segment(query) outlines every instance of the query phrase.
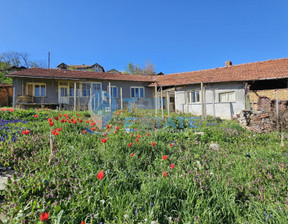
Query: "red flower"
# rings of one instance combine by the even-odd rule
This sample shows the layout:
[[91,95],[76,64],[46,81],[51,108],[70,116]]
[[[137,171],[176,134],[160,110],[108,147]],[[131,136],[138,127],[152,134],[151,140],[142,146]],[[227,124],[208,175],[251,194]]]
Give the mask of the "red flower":
[[176,165],[172,163],[170,166],[170,167],[172,170],[175,166]]
[[63,129],[61,127],[56,129],[58,130],[56,131],[60,131],[59,132]]
[[129,143],[128,146],[131,147],[132,147],[132,143]]
[[81,224],[87,224],[83,221],[81,221]]
[[115,129],[114,133],[117,134],[117,131]]
[[53,120],[54,119],[50,118],[49,117],[48,122],[52,122]]
[[64,119],[61,119],[61,123],[64,123]]
[[54,125],[54,122],[50,122],[49,125],[52,126]]
[[78,121],[81,123],[84,121],[81,119]]
[[93,131],[97,128],[94,127],[92,127],[91,130]]
[[167,155],[163,155],[165,156],[162,156],[163,160],[167,160],[168,159]]
[[38,117],[37,113],[35,116],[34,114],[34,118],[37,118]]
[[108,133],[103,133],[104,138],[107,134]]
[[116,128],[116,130],[119,130],[120,129],[118,125]]
[[137,138],[134,140],[137,142],[139,142],[139,139]]
[[97,124],[94,122],[89,126],[93,126]]
[[171,142],[169,146],[172,147],[173,147],[173,144]]
[[151,134],[147,133],[147,137],[148,136]]
[[104,171],[102,170],[97,174],[97,178],[100,180],[104,178]]
[[132,152],[130,156],[132,157],[136,154],[133,153]]
[[22,130],[22,133],[23,135],[27,135],[31,132],[28,130]]
[[141,138],[141,135],[139,134],[136,136],[139,138]]
[[62,117],[62,114],[57,115],[60,117]]
[[53,118],[56,120],[57,120],[60,118],[58,117]]
[[86,122],[88,125],[89,121],[89,120],[87,120]]
[[83,130],[83,134],[87,133],[87,131],[85,130]]
[[157,144],[155,142],[151,142],[151,145],[154,146]]
[[167,177],[168,174],[167,171],[164,171],[162,174],[163,177]]
[[49,218],[49,213],[45,212],[46,213],[41,213],[40,216],[40,220],[44,222],[48,220]]
[[74,119],[73,124],[77,124],[77,120],[75,120]]
[[107,143],[105,142],[109,139],[107,138],[102,138],[101,141],[103,143]]

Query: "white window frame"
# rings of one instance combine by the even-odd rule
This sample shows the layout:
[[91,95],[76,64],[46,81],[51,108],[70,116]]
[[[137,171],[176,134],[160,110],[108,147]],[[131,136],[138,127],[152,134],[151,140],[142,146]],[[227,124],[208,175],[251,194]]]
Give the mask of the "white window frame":
[[[189,104],[191,104],[200,103],[201,101],[201,99],[200,90],[193,90],[188,92],[187,91],[187,95],[188,99],[187,99]],[[193,102],[193,99],[192,94],[195,93],[195,95],[198,91],[199,97],[199,101],[197,101]]]
[[[131,86],[130,89],[130,98],[145,98],[145,87],[143,86]],[[139,97],[134,97],[136,96],[132,97],[132,88],[136,89],[137,87],[139,90]],[[143,97],[140,96],[140,91],[141,87],[143,90]]]
[[82,81],[84,82],[80,82],[80,89],[79,87],[80,93],[80,97],[91,97],[89,96],[83,96],[82,87],[83,83],[90,83],[91,85],[94,84],[100,84],[100,89],[102,92],[102,82],[92,82]]
[[[118,98],[118,89],[120,89],[116,86],[111,86],[111,96],[114,98]],[[116,88],[116,97],[113,96],[113,93],[112,88]],[[109,84],[107,87],[107,94],[109,94]]]
[[[235,91],[228,91],[230,92],[225,92],[219,93],[219,102],[222,103],[231,102],[235,102]],[[233,99],[229,99],[229,94],[233,94]],[[222,97],[224,94],[225,98],[223,101],[222,99],[221,95]]]
[[[32,85],[32,89],[33,89],[32,91],[33,97],[42,97],[46,97],[47,93],[46,95],[47,88],[46,83],[26,83],[26,95],[28,95],[28,85]],[[35,96],[35,85],[43,86],[44,84],[45,88],[45,95],[43,96],[41,94],[42,90],[41,92],[41,86],[40,89],[39,94],[40,94],[39,96]]]

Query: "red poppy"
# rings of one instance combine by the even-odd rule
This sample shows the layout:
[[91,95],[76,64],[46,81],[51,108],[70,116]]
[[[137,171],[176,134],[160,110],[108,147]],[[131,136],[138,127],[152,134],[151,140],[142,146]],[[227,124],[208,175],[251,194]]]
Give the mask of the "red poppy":
[[116,130],[119,130],[120,129],[118,125],[116,128]]
[[129,143],[128,146],[131,147],[132,147],[132,143]]
[[34,114],[34,118],[37,118],[38,117],[37,113],[35,116]]
[[172,170],[175,166],[176,165],[172,163],[170,166],[170,167]]
[[108,139],[109,138],[102,138],[101,141],[102,143],[106,143]]
[[132,157],[136,154],[133,153],[131,153],[130,156]]
[[85,130],[83,130],[83,134],[87,133],[87,131]]
[[22,130],[22,133],[23,135],[27,135],[31,132],[28,130]]
[[97,178],[100,180],[104,178],[104,171],[102,170],[97,174]]
[[87,224],[83,221],[81,221],[81,224]]
[[173,147],[173,144],[171,142],[169,146],[172,147]]
[[54,120],[52,118],[48,118],[48,122],[52,122]]
[[147,137],[148,136],[151,134],[147,133]]
[[92,127],[91,130],[93,131],[97,128],[94,127]]
[[151,145],[154,146],[157,144],[155,142],[151,142]]
[[165,156],[162,156],[163,160],[167,160],[168,159],[167,155],[163,155]]
[[40,216],[40,220],[43,222],[47,221],[49,218],[49,213],[45,212],[46,213],[41,213]]
[[52,126],[54,125],[54,122],[50,122],[49,125]]
[[163,177],[167,177],[168,174],[167,171],[164,171],[162,174]]

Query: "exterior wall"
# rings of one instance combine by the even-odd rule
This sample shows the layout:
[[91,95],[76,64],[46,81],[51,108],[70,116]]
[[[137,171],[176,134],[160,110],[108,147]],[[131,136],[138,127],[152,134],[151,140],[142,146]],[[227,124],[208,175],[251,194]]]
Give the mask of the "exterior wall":
[[[46,97],[34,97],[34,103],[57,104],[59,103],[58,96],[58,81],[60,80],[39,79],[17,78],[13,78],[13,87],[15,87],[15,91],[16,103],[17,105],[17,97],[26,95],[26,83],[46,83]],[[134,102],[136,104],[140,107],[148,107],[151,103],[151,109],[153,104],[153,88],[148,88],[149,83],[140,82],[116,81],[110,81],[111,85],[118,87],[118,98],[113,99],[117,106],[117,108],[120,108],[120,87],[122,87],[123,108],[129,105],[129,101],[124,99],[131,99],[130,92],[130,87],[144,87],[144,99],[139,99]],[[101,81],[102,80],[81,80],[76,83],[87,82],[98,82],[102,83],[102,91],[107,93],[108,89],[109,81],[105,80]],[[66,102],[70,104],[74,104],[74,98],[72,95]],[[84,102],[88,102],[89,97],[84,97],[79,101]],[[69,81],[68,79],[64,81]],[[70,81],[73,82],[75,81]]]
[[[0,106],[9,106],[12,102],[12,86],[10,87],[1,87],[1,84],[0,86]],[[8,89],[8,93],[7,95],[7,91]]]
[[[214,112],[213,103],[213,91],[215,91],[214,97],[215,116],[225,119],[230,119],[234,117],[246,108],[245,107],[244,86],[242,82],[232,82],[230,83],[218,83],[206,84],[206,111],[207,115],[213,116]],[[200,90],[200,84],[196,85],[190,85],[180,90],[176,90],[175,95],[175,106],[176,112],[189,113],[197,116],[202,115],[202,111],[201,98],[199,103],[188,103],[188,109],[185,103],[185,91]],[[220,102],[219,95],[220,93],[224,93],[227,92],[235,92],[235,102]]]
[[[260,96],[264,96],[267,97],[272,100],[275,99],[276,99],[276,90],[275,89],[271,90],[259,90],[255,92]],[[288,89],[278,89],[278,97],[279,101],[284,100],[288,100]],[[257,104],[258,100],[258,96],[252,91],[249,91],[249,96],[251,104],[252,102]]]

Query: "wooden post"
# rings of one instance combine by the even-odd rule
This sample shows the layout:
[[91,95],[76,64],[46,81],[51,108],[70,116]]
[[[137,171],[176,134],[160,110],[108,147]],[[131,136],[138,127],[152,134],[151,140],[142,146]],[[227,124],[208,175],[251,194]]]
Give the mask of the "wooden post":
[[120,87],[120,99],[121,111],[122,113],[123,107],[123,98],[122,91],[122,87]]
[[162,119],[164,118],[164,114],[163,101],[163,92],[162,94],[163,90],[161,85],[160,90],[161,103],[161,107]]
[[205,118],[205,102],[204,87],[203,82],[201,82],[201,99],[202,113],[202,120],[205,120],[206,116]]
[[157,88],[157,84],[155,81],[155,115],[157,118],[158,114],[158,102],[157,104],[158,96]]
[[185,101],[186,109],[186,113],[189,113],[189,108],[188,95],[190,93],[185,91],[185,95],[184,93],[185,97]]
[[77,89],[75,88],[77,88],[76,81],[74,81],[74,111],[76,111],[76,106],[77,102],[76,97],[77,93]]
[[168,90],[166,93],[166,100],[168,115],[169,118],[170,116],[170,98]]
[[277,118],[279,115],[279,103],[278,92],[278,88],[276,91],[276,112]]
[[109,109],[111,112],[111,82],[109,82],[108,86],[109,100]]
[[15,89],[17,88],[13,87],[13,94],[12,92],[13,96],[13,108],[15,108],[16,102],[16,94]]
[[213,111],[213,118],[217,117],[216,116],[215,103],[215,89],[213,89],[212,92],[213,92],[213,96],[211,97],[213,97],[212,101]]

